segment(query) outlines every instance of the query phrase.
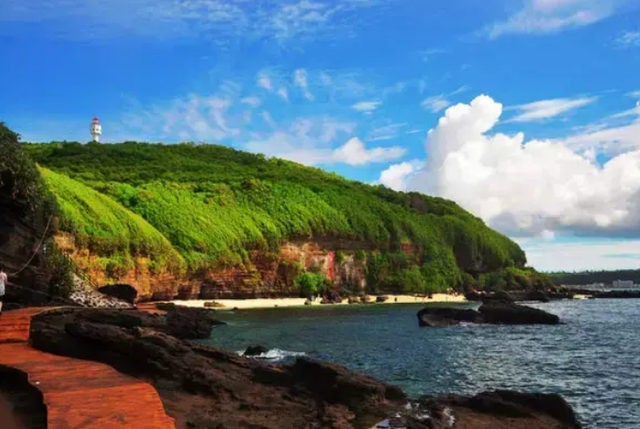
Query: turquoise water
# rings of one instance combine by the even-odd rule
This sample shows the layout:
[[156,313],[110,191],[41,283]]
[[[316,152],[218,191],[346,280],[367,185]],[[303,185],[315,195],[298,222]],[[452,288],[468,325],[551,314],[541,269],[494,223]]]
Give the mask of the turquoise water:
[[561,393],[574,407],[587,428],[640,429],[640,300],[574,300],[531,305],[559,315],[565,324],[557,326],[486,326],[472,325],[442,328],[418,328],[416,313],[422,305],[390,305],[254,310],[226,314],[222,311],[220,318],[230,324],[215,329],[209,343],[236,351],[242,350],[253,343],[280,350],[273,352],[269,356],[291,360],[294,352],[338,363],[402,387],[411,395],[450,393],[472,394],[482,390],[498,388]]

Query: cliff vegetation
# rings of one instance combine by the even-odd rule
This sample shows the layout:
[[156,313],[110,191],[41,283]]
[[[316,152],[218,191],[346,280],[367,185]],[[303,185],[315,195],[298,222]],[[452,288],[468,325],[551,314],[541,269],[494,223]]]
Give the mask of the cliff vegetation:
[[[24,144],[32,159],[38,163],[44,182],[55,198],[61,217],[58,228],[74,237],[76,246],[96,256],[93,261],[114,280],[144,260],[148,272],[170,274],[178,278],[208,271],[235,268],[254,270],[256,257],[278,259],[282,243],[290,241],[320,241],[332,244],[336,265],[346,258],[363,264],[367,287],[373,292],[427,292],[454,288],[490,286],[504,278],[531,277],[533,271],[525,268],[525,254],[516,243],[493,230],[453,202],[416,193],[402,193],[345,179],[337,175],[291,162],[235,150],[224,146],[185,144],[166,145],[131,142],[112,144],[54,142],[46,144]],[[312,290],[320,288],[323,282],[316,278],[300,276],[313,268],[299,265],[291,282]]]

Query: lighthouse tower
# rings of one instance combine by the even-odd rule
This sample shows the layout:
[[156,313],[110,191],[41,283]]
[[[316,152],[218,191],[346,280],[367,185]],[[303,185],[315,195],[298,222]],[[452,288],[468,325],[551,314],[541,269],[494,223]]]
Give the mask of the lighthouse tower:
[[92,138],[93,142],[99,142],[100,138],[100,136],[102,133],[102,128],[99,119],[95,116],[90,126],[90,131]]

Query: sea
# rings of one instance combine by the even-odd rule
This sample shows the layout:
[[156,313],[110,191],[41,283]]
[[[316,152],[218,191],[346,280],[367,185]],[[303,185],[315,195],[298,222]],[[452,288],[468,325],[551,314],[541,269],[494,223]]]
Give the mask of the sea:
[[[493,389],[509,389],[534,392],[559,393],[573,406],[586,429],[640,429],[640,299],[596,299],[592,300],[568,300],[526,304],[558,315],[563,323],[556,326],[512,326],[466,325],[438,328],[419,328],[416,313],[424,304],[403,304],[262,309],[219,313],[221,319],[229,324],[215,329],[207,343],[240,353],[249,345],[262,345],[272,350],[263,358],[275,363],[291,363],[297,356],[304,355],[337,363],[401,387],[412,396],[448,393],[471,394]],[[456,304],[464,308],[474,304]]]

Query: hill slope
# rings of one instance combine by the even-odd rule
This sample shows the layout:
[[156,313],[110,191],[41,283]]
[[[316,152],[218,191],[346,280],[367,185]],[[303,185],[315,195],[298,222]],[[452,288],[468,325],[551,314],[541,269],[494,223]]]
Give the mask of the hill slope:
[[334,284],[353,289],[367,285],[372,290],[419,292],[473,284],[485,274],[506,270],[526,277],[524,252],[514,243],[450,201],[414,193],[401,193],[352,181],[317,169],[278,159],[271,159],[221,146],[185,144],[167,145],[129,142],[121,144],[52,143],[23,145],[41,168],[44,180],[57,199],[62,217],[60,228],[73,258],[98,283],[125,281],[135,284],[143,278],[147,285],[139,288],[146,294],[163,291],[191,296],[243,295],[296,293],[303,271],[319,272]]

